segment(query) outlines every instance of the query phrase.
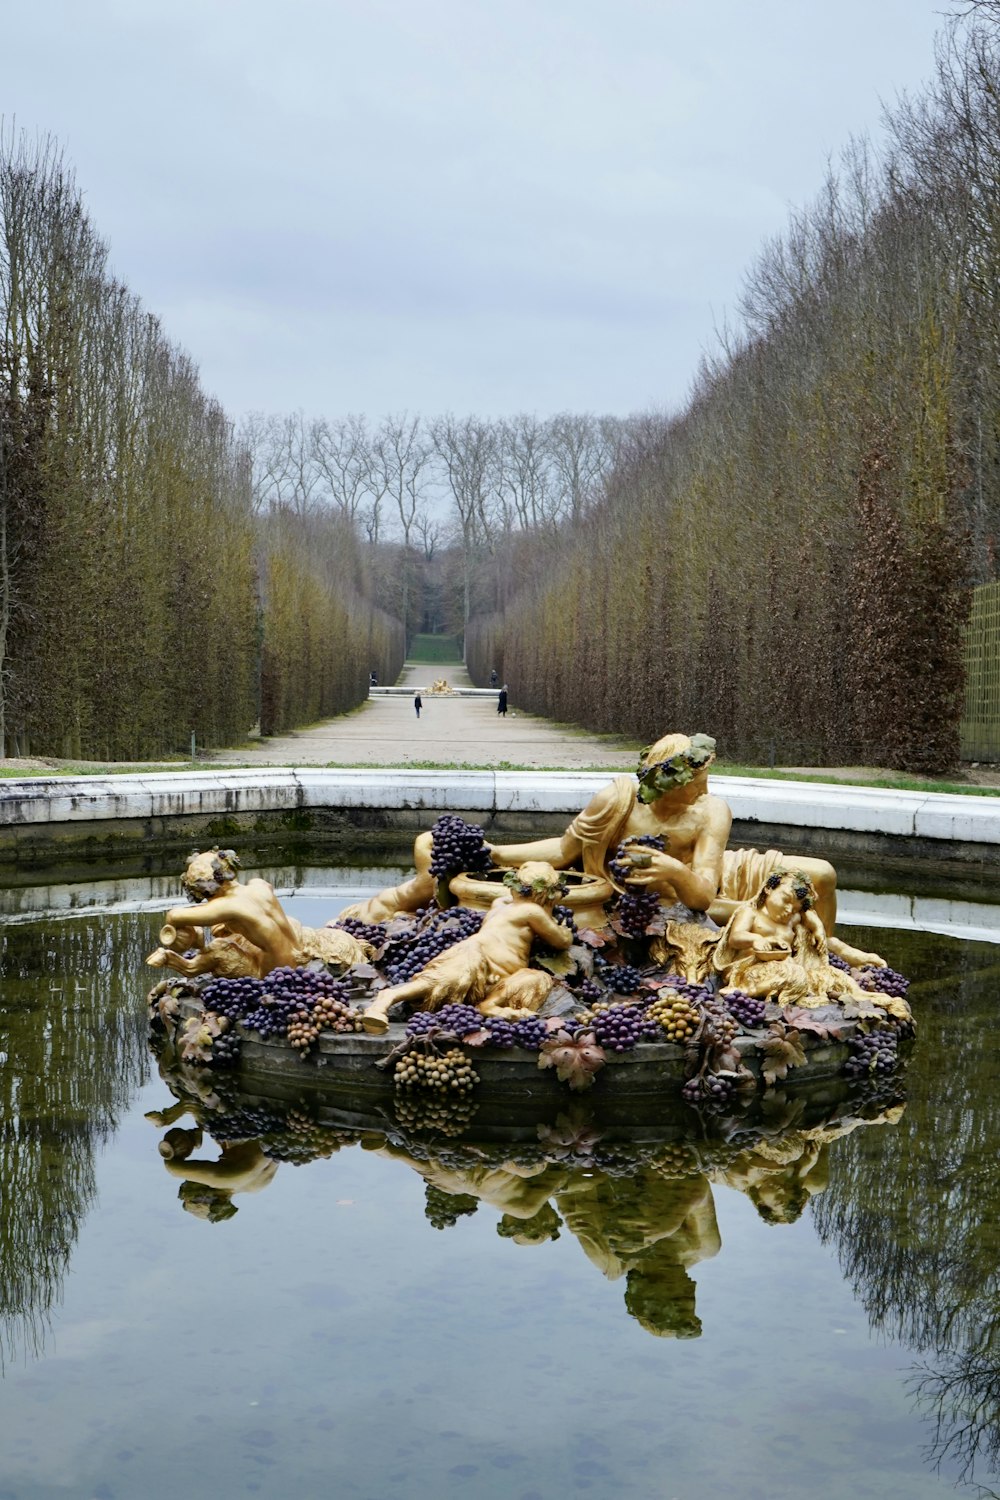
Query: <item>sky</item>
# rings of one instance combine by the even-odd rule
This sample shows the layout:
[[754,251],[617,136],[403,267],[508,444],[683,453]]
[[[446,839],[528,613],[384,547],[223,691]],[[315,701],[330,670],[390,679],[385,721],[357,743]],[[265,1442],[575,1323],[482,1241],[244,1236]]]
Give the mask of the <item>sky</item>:
[[37,0],[6,6],[0,62],[0,113],[7,125],[58,139],[115,271],[199,366],[203,385],[236,420],[249,411],[380,417],[397,412],[480,414],[680,410],[717,326],[734,311],[742,276],[763,243],[818,192],[828,163],[854,134],[879,135],[883,106],[928,81],[949,0],[316,0]]

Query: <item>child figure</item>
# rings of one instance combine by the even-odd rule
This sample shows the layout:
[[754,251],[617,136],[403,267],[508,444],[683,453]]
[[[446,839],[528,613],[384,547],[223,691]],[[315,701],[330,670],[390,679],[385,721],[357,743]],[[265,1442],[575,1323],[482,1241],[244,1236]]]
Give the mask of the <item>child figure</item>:
[[413,980],[384,989],[362,1015],[365,1030],[379,1035],[388,1029],[388,1011],[399,1001],[420,1001],[432,1012],[451,1002],[478,1006],[484,1015],[514,1016],[539,1010],[554,982],[552,975],[529,967],[532,946],[536,937],[552,948],[565,949],[571,944],[571,931],[552,917],[552,906],[564,890],[552,865],[541,861],[526,863],[506,878],[511,890],[490,906],[479,931],[432,959]]
[[721,935],[714,956],[714,967],[724,976],[723,992],[736,989],[757,997],[771,996],[780,1005],[823,1006],[832,998],[848,997],[872,1001],[849,974],[829,965],[826,931],[814,909],[816,891],[808,877],[794,870],[777,870],[766,880],[755,900],[738,906]]

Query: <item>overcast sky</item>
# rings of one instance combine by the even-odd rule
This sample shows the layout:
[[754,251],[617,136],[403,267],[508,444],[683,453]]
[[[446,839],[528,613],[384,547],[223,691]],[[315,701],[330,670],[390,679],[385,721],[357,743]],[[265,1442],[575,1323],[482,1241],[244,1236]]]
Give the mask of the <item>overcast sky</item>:
[[38,0],[5,6],[0,73],[0,111],[9,123],[59,138],[118,273],[201,367],[203,384],[237,418],[246,411],[482,413],[618,412],[682,406],[701,352],[737,296],[742,273],[763,241],[818,190],[827,162],[853,133],[878,132],[882,104],[928,80],[948,0],[267,0]]

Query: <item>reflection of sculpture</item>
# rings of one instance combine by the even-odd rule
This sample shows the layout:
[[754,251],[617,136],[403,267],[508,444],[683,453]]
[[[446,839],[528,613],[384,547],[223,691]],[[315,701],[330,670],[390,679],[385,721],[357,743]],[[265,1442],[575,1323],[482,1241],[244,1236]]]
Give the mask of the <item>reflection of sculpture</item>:
[[815,890],[808,878],[798,871],[776,871],[764,882],[755,901],[737,906],[714,950],[714,966],[723,975],[724,989],[741,990],[753,996],[772,996],[782,1005],[818,1006],[828,1004],[828,995],[869,999],[850,975],[829,965],[826,932],[814,909]]
[[643,1167],[629,1177],[609,1177],[601,1173],[573,1174],[555,1199],[567,1228],[575,1235],[587,1255],[610,1281],[626,1275],[625,1305],[647,1330],[660,1336],[697,1337],[702,1327],[695,1313],[695,1287],[687,1268],[718,1253],[721,1247],[711,1187],[706,1177],[700,1174],[677,1177],[651,1167]]
[[218,1161],[171,1158],[164,1159],[165,1170],[182,1179],[179,1197],[186,1211],[212,1222],[231,1217],[238,1209],[231,1199],[236,1192],[257,1192],[268,1186],[277,1171],[278,1163],[265,1155],[256,1140],[222,1144]]
[[[251,975],[261,978],[276,967],[302,965],[315,958],[343,967],[363,962],[372,950],[345,932],[334,928],[309,929],[284,912],[270,884],[257,877],[241,885],[236,873],[241,864],[234,851],[217,849],[191,856],[181,882],[196,905],[170,908],[160,935],[161,945],[146,960],[151,967],[168,967],[186,975],[209,973],[228,976]],[[212,928],[211,941],[204,942],[203,928]],[[196,950],[190,957],[184,952]]]
[[528,967],[535,938],[559,950],[570,945],[571,931],[552,917],[552,906],[562,891],[556,872],[545,862],[523,863],[507,893],[492,905],[477,933],[459,942],[429,962],[413,980],[384,989],[364,1013],[365,1030],[383,1033],[388,1027],[388,1012],[395,1003],[420,1000],[429,1011],[454,1001],[479,1005],[484,1014],[500,1016],[539,1009],[554,983],[551,974]]

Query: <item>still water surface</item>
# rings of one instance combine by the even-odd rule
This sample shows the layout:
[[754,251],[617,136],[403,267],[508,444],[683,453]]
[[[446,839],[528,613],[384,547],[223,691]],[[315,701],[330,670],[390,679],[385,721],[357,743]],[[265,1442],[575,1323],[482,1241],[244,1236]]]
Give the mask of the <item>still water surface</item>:
[[[459,1140],[431,1134],[414,1154],[393,1135],[312,1133],[317,1158],[296,1166],[247,1143],[230,1216],[213,1221],[183,1209],[183,1171],[157,1153],[168,1123],[145,1118],[175,1102],[146,1046],[144,958],[160,919],[146,910],[7,924],[0,935],[0,1338],[0,1500],[328,1496],[553,1500],[574,1496],[706,1500],[720,1496],[890,1500],[994,1492],[1000,1429],[1000,1301],[997,1161],[1000,1156],[995,1024],[1000,947],[923,934],[860,932],[915,983],[910,995],[921,1031],[905,1080],[906,1105],[849,1130],[802,1131],[791,1107],[777,1108],[769,1159],[708,1142],[605,1155],[584,1106],[553,1135],[470,1170]],[[303,897],[285,903],[305,921],[323,920],[336,908]],[[192,1160],[217,1163],[221,1147],[206,1133]]]

